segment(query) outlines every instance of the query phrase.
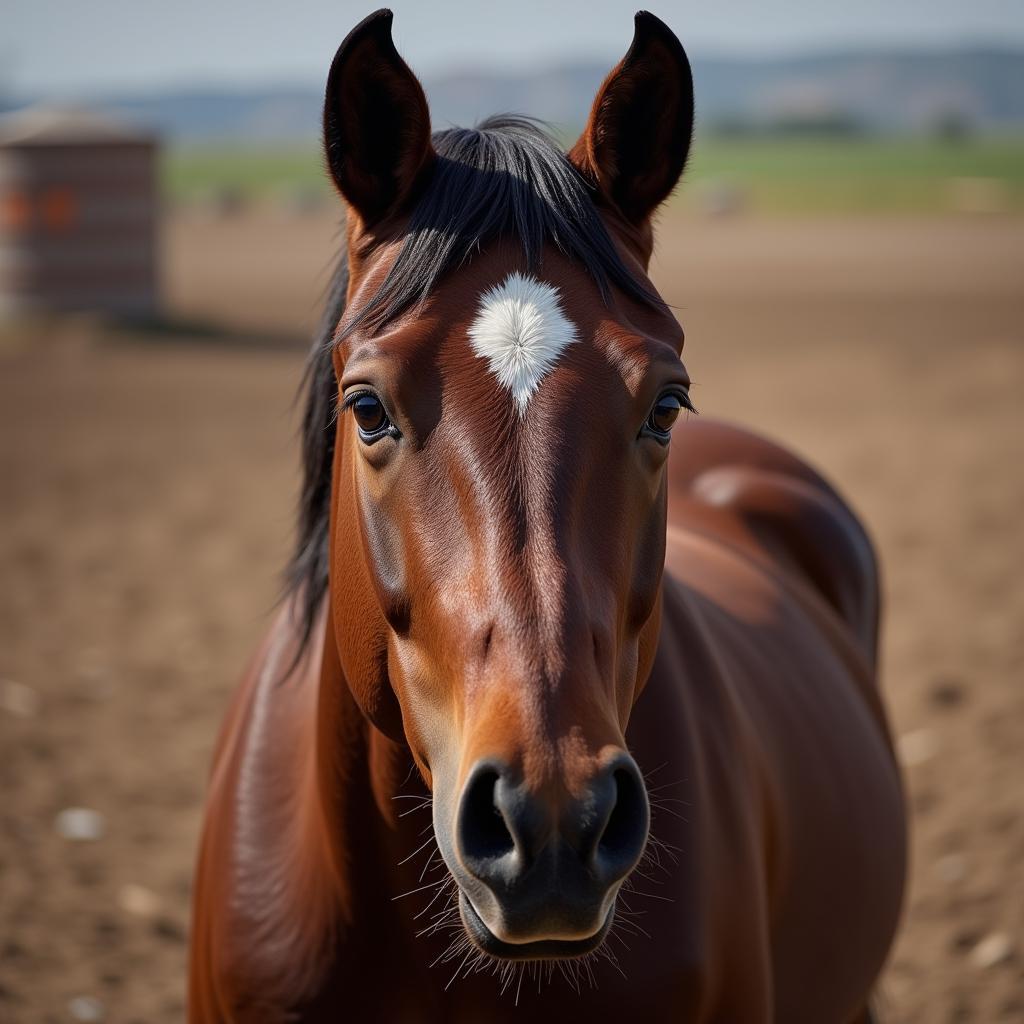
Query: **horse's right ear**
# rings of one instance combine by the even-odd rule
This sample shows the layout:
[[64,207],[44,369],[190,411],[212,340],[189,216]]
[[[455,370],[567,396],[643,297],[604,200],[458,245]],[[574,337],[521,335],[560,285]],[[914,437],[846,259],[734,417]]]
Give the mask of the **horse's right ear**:
[[366,18],[352,30],[337,51],[329,73],[324,108],[324,144],[328,168],[340,193],[367,228],[400,209],[433,161],[428,104],[420,83],[398,53],[391,36],[392,12],[384,8]]

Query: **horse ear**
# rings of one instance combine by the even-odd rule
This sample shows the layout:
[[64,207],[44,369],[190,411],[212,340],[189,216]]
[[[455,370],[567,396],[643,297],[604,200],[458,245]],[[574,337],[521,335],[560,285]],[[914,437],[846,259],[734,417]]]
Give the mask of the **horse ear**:
[[340,193],[367,227],[400,209],[432,161],[429,108],[421,85],[397,51],[391,36],[393,13],[383,8],[363,20],[349,34],[336,52],[328,77],[324,109],[324,148],[329,171]]
[[642,10],[635,15],[635,33],[629,51],[608,76],[597,93],[586,129],[570,152],[569,159],[606,201],[614,205],[629,221],[641,227],[659,205],[670,195],[682,174],[690,148],[694,116],[692,75],[688,58],[678,38],[660,19]]

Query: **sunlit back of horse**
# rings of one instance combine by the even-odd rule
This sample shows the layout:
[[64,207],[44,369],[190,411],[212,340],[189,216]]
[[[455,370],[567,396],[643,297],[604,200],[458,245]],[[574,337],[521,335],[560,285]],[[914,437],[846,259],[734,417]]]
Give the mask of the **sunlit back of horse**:
[[342,43],[329,73],[324,116],[326,164],[348,207],[345,251],[308,372],[300,530],[286,598],[237,692],[218,740],[196,877],[190,984],[190,1020],[211,1021],[583,1021],[863,1022],[897,923],[904,879],[905,823],[901,788],[876,679],[878,571],[864,530],[834,489],[796,457],[749,432],[693,417],[680,327],[649,281],[653,214],[677,184],[689,152],[694,112],[690,66],[676,36],[654,16],[638,13],[632,47],[599,89],[585,132],[567,155],[534,123],[510,116],[432,135],[424,91],[392,45],[390,11],[365,19]]

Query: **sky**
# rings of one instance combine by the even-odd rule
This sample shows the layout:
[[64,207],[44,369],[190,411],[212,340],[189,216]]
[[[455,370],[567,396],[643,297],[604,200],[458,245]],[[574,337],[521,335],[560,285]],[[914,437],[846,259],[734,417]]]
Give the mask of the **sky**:
[[[114,91],[143,92],[179,86],[321,83],[337,46],[350,28],[372,9],[370,0],[160,0],[1,0],[0,92],[23,95],[86,95]],[[932,48],[957,43],[1024,44],[1024,0],[745,0],[653,0],[651,9],[673,27],[692,55],[789,53],[861,43]],[[475,0],[394,0],[396,43],[408,62],[422,75],[479,67],[525,68],[575,57],[617,59],[628,47],[637,0],[516,0],[498,5]]]

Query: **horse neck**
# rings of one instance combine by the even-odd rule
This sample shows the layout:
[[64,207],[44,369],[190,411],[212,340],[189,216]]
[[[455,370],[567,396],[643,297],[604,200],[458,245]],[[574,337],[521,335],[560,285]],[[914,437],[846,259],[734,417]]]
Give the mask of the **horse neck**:
[[427,808],[430,795],[415,772],[409,748],[390,739],[367,720],[353,698],[341,667],[329,611],[319,681],[316,730],[316,783],[324,830],[334,875],[338,882],[342,906],[355,916],[360,892],[379,906],[380,886],[395,895],[412,886],[416,876],[400,868],[398,863],[420,845],[427,815],[406,813],[417,807],[415,799],[394,799],[398,796],[421,796]]

